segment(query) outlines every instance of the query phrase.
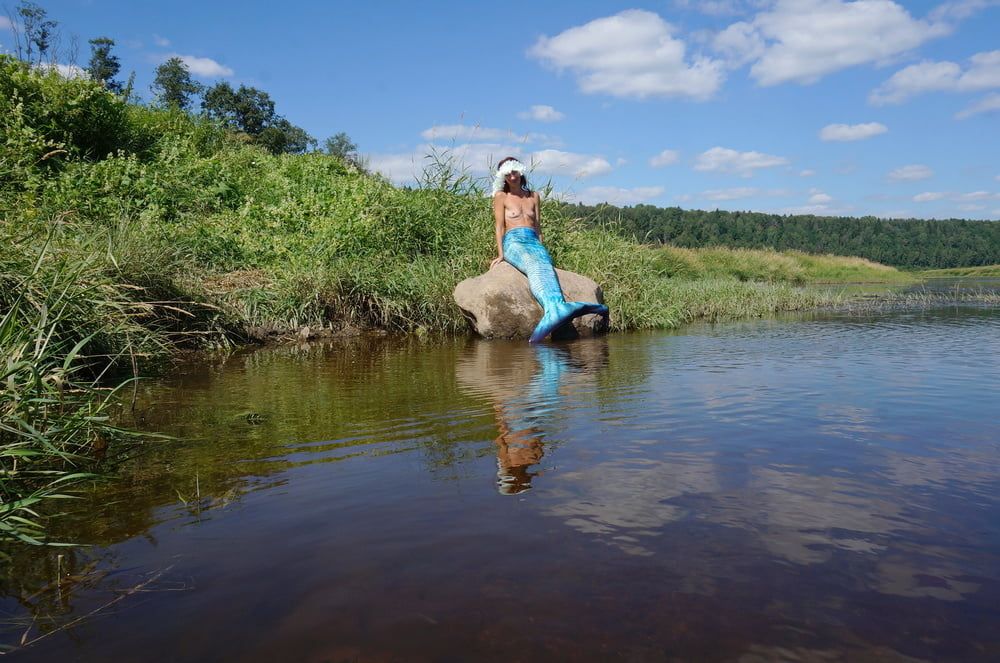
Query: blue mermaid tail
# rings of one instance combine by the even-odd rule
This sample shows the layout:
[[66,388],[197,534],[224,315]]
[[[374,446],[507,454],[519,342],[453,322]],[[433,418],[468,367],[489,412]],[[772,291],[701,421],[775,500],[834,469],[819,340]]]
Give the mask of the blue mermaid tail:
[[521,227],[508,230],[503,239],[504,259],[528,277],[530,291],[543,309],[543,315],[529,339],[529,343],[538,343],[556,329],[573,318],[588,314],[596,314],[607,316],[609,312],[607,306],[595,303],[575,302],[566,302],[550,257],[533,228]]

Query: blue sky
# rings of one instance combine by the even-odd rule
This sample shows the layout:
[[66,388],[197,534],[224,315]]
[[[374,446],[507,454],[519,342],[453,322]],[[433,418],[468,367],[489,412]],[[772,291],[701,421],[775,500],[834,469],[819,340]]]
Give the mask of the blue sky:
[[[889,0],[663,0],[659,2],[586,1],[529,3],[465,2],[125,2],[114,0],[39,1],[60,26],[65,44],[75,34],[81,44],[76,64],[86,64],[91,37],[115,38],[125,77],[134,69],[138,91],[147,96],[156,65],[171,55],[183,56],[201,81],[255,85],[271,94],[281,114],[319,139],[347,131],[373,167],[400,183],[412,182],[431,149],[451,151],[478,177],[500,158],[511,153],[532,164],[535,186],[550,181],[558,195],[578,201],[793,213],[1000,219],[1000,0],[893,2]],[[0,18],[0,48],[12,49],[9,21]]]

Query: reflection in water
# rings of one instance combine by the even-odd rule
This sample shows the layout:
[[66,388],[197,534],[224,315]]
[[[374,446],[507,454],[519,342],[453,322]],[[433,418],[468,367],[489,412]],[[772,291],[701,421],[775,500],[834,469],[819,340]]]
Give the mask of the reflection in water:
[[1,571],[0,620],[18,624],[0,634],[0,643],[16,644],[26,628],[51,632],[169,568],[154,588],[117,604],[113,618],[86,621],[20,654],[30,660],[574,661],[939,661],[1000,660],[996,605],[1000,605],[1000,433],[994,412],[1000,385],[1000,312],[980,306],[871,315],[811,314],[797,321],[769,320],[690,327],[676,333],[623,335],[534,348],[523,343],[373,340],[236,355],[219,364],[193,367],[146,389],[143,414],[152,426],[187,440],[150,448],[120,482],[99,487],[59,537],[96,544],[90,550],[30,550]]
[[502,342],[478,342],[471,345],[466,354],[459,358],[456,368],[456,378],[462,387],[472,393],[487,396],[492,402],[498,433],[495,443],[497,447],[497,484],[500,494],[516,495],[531,489],[533,478],[541,474],[540,470],[531,471],[544,457],[545,428],[557,425],[561,408],[561,391],[595,385],[598,374],[608,363],[608,348],[606,339],[595,338],[568,345],[514,345]]

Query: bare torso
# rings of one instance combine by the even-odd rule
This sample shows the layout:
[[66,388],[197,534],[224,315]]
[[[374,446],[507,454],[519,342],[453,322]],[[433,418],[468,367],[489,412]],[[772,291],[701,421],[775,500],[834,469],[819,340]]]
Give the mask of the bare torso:
[[511,193],[505,193],[503,198],[504,214],[504,232],[513,228],[524,227],[537,228],[537,198],[532,194],[519,195]]

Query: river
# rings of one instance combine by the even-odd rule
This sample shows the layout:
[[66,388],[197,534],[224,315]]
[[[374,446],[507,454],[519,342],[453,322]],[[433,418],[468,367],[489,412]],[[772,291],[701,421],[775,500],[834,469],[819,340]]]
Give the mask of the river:
[[153,441],[124,465],[124,480],[99,486],[54,530],[59,539],[90,544],[84,549],[17,549],[3,576],[1,641],[9,647],[41,638],[15,654],[15,660],[120,661],[941,661],[1000,660],[1000,318],[997,307],[963,305],[876,313],[817,313],[530,347],[522,342],[373,337],[256,351],[181,364],[169,377],[141,385],[135,399],[138,424],[179,438]]

